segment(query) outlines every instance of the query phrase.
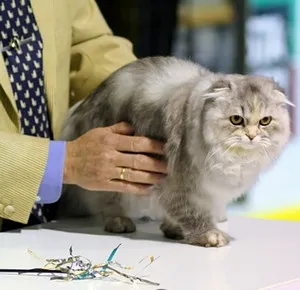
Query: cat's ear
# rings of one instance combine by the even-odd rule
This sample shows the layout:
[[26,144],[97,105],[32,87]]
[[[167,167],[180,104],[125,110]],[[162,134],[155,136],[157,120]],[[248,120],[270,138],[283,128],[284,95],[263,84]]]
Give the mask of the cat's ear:
[[204,98],[207,99],[212,99],[220,97],[224,97],[226,93],[230,92],[232,89],[232,87],[230,81],[226,80],[219,80],[215,82],[214,82],[204,94]]
[[294,107],[295,107],[295,103],[294,105],[293,103],[289,101],[283,89],[279,88],[278,88],[274,89],[274,91],[275,95],[278,100],[280,104],[284,105],[288,105]]

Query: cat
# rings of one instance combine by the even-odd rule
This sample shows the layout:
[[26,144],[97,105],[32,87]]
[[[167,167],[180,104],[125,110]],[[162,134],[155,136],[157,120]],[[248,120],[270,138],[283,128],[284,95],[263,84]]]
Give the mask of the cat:
[[111,232],[133,232],[137,229],[132,219],[146,217],[162,220],[160,228],[167,238],[177,239],[189,244],[207,247],[221,247],[230,243],[230,236],[217,228],[217,223],[226,219],[226,205],[249,190],[257,181],[260,173],[270,167],[282,152],[290,137],[290,120],[288,106],[293,104],[289,102],[283,90],[273,79],[262,76],[214,73],[196,63],[171,56],[167,57],[158,56],[142,58],[122,67],[110,76],[90,95],[71,109],[63,127],[61,140],[73,140],[92,128],[108,126],[124,120],[134,127],[136,135],[142,135],[165,142],[165,150],[169,173],[161,184],[152,187],[152,195],[144,197],[138,197],[134,195],[109,192],[90,192],[74,185],[65,185],[57,217],[92,215],[103,214],[105,221],[105,230]]

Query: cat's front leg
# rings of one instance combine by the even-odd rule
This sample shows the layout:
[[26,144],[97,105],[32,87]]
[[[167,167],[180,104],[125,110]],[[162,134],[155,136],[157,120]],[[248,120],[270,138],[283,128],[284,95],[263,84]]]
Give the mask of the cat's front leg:
[[181,240],[184,239],[184,235],[182,229],[178,224],[174,224],[169,218],[165,217],[160,227],[161,231],[163,232],[165,237],[171,239],[177,240]]
[[179,217],[179,221],[183,228],[186,229],[187,233],[185,236],[184,241],[189,244],[202,246],[205,247],[222,247],[228,244],[230,240],[228,235],[224,232],[218,229],[213,221],[213,218],[209,212],[202,211],[196,213],[192,211],[185,216]]
[[188,193],[178,193],[175,198],[170,199],[162,197],[160,199],[167,213],[168,217],[172,222],[172,224],[177,224],[182,230],[184,237],[183,241],[188,244],[197,245],[205,247],[221,247],[227,245],[230,241],[229,236],[225,233],[217,228],[214,220],[213,211],[204,199],[202,203],[199,199],[196,203],[190,200]]
[[115,233],[131,233],[136,231],[136,227],[134,223],[131,218],[125,216],[119,215],[117,216],[107,216],[104,221],[104,230],[108,232]]
[[224,201],[224,203],[218,202],[220,203],[215,204],[213,211],[215,213],[213,214],[215,222],[218,223],[226,222],[228,220],[227,215],[227,205]]
[[121,197],[120,193],[112,193],[110,192],[105,194],[111,196],[110,200],[106,200],[106,205],[104,206],[102,211],[104,220],[104,230],[108,232],[115,233],[131,233],[136,231],[136,226],[132,219],[127,216],[123,207],[121,203]]

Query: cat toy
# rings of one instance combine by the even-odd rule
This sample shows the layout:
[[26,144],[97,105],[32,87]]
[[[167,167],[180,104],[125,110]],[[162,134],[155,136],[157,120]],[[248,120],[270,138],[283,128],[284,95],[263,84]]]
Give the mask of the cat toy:
[[[135,275],[124,272],[132,270],[136,267],[130,266],[125,266],[113,260],[113,259],[121,244],[114,248],[108,257],[106,262],[93,265],[91,261],[85,257],[78,255],[73,255],[73,250],[72,245],[69,249],[69,257],[65,258],[42,259],[29,249],[28,253],[36,258],[46,261],[46,264],[41,268],[27,269],[0,269],[0,273],[14,273],[23,274],[30,273],[45,274],[50,274],[51,276],[50,280],[57,280],[68,281],[77,280],[98,279],[113,278],[118,280],[125,279],[126,282],[135,283],[142,283],[155,286],[159,286],[159,283],[154,282],[143,278],[135,274]],[[148,260],[149,262],[143,267],[142,271],[152,264],[158,257],[149,256],[142,259],[138,264],[139,265]]]

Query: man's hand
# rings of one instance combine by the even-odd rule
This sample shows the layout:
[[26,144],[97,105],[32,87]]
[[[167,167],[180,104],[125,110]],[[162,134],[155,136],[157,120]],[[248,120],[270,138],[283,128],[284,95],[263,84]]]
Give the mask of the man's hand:
[[165,162],[144,155],[141,153],[149,153],[163,155],[163,144],[145,137],[130,136],[133,132],[133,128],[128,124],[124,122],[108,127],[92,129],[74,141],[67,142],[64,176],[64,184],[75,184],[89,190],[94,190],[113,191],[140,194],[146,194],[148,186],[157,184],[164,178],[167,171],[167,166]]

